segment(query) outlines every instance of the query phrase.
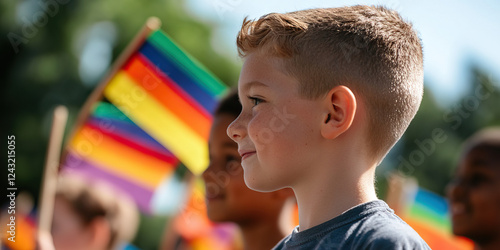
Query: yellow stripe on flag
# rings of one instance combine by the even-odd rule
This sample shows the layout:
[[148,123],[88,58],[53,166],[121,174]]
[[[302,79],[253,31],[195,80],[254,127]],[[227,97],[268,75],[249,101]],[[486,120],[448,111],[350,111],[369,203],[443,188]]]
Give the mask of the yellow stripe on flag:
[[134,83],[132,79],[122,70],[115,75],[104,91],[104,95],[127,116],[147,132],[160,143],[170,150],[184,164],[195,174],[201,174],[205,169],[208,164],[208,153],[207,142],[169,110],[165,108],[152,97],[141,87]]

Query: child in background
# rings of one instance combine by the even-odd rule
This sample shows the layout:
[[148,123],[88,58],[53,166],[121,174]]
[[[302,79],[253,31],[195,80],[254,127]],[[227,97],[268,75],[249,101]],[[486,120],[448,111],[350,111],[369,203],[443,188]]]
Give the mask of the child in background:
[[299,210],[299,226],[287,237],[278,244],[275,249],[430,249],[413,229],[392,212],[386,203],[377,199],[374,186],[375,168],[402,135],[418,110],[423,95],[423,61],[420,40],[410,24],[406,23],[397,12],[382,7],[354,6],[340,8],[303,10],[284,14],[271,13],[255,21],[245,21],[237,38],[238,50],[244,61],[238,84],[238,92],[243,110],[228,129],[228,135],[237,142],[242,161],[245,183],[252,189],[265,192],[291,187],[295,193]]
[[210,164],[203,174],[206,188],[206,204],[208,217],[215,222],[234,222],[240,228],[243,240],[243,249],[248,250],[270,249],[282,239],[286,234],[280,224],[280,219],[286,203],[293,195],[292,190],[286,189],[270,193],[262,193],[251,190],[244,184],[243,171],[240,164],[241,160],[237,144],[228,137],[226,131],[229,124],[237,117],[241,110],[241,105],[238,100],[237,92],[233,92],[221,101],[215,113],[209,139],[209,152]]
[[455,235],[466,237],[474,241],[476,248],[481,250],[492,249],[500,249],[500,128],[490,128],[478,132],[465,142],[462,154],[455,179],[448,187],[448,196],[450,203],[450,209],[452,224],[452,230]]
[[55,199],[54,212],[51,235],[44,235],[42,239],[39,239],[39,249],[44,250],[52,249],[63,250],[88,250],[123,249],[125,244],[133,239],[139,223],[139,215],[137,210],[135,204],[126,197],[121,196],[108,186],[100,183],[91,183],[79,177],[70,175],[62,175],[59,180]]

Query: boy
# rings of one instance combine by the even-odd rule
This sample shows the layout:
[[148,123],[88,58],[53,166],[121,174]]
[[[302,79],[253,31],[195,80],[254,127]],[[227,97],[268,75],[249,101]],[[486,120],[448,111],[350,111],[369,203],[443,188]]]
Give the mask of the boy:
[[256,21],[245,20],[237,39],[238,50],[244,61],[238,85],[242,111],[238,117],[228,128],[228,135],[238,143],[246,185],[255,190],[266,192],[291,186],[296,196],[299,209],[299,226],[274,249],[430,249],[412,228],[395,215],[385,202],[377,199],[374,187],[375,168],[404,132],[417,111],[423,95],[423,68],[421,43],[416,33],[396,12],[380,7],[354,6],[341,8],[304,10],[285,14],[270,13]]
[[238,100],[237,92],[232,92],[224,99],[220,103],[215,113],[209,139],[209,146],[210,164],[203,174],[206,190],[206,197],[207,215],[214,222],[234,222],[240,229],[243,241],[243,249],[247,250],[254,249],[270,249],[287,234],[288,229],[283,230],[282,222],[284,213],[288,208],[290,198],[293,194],[288,188],[268,193],[257,192],[248,188],[244,183],[243,172],[240,165],[240,157],[237,144],[228,137],[226,131],[229,124],[237,117],[241,110],[241,105]]
[[495,127],[482,130],[474,135],[466,141],[456,176],[455,181],[450,184],[448,190],[448,196],[450,203],[450,210],[453,234],[466,237],[475,242],[475,249],[500,249],[500,136],[500,127]]

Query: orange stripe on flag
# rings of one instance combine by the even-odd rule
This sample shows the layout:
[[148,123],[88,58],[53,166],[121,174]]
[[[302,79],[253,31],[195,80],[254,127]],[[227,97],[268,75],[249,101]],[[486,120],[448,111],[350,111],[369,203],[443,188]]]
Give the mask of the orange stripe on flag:
[[451,233],[446,233],[440,230],[420,221],[413,219],[409,217],[403,217],[404,221],[406,221],[424,240],[432,249],[438,249],[461,250],[472,250],[473,246],[470,241],[462,238],[454,237]]

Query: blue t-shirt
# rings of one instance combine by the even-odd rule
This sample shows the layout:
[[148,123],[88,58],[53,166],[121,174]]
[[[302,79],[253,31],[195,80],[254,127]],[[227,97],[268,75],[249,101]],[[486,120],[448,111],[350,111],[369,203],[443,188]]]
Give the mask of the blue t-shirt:
[[407,224],[394,213],[383,200],[375,200],[353,207],[340,215],[330,220],[306,230],[299,232],[297,226],[293,232],[278,243],[273,249],[345,249],[430,249],[423,239]]

